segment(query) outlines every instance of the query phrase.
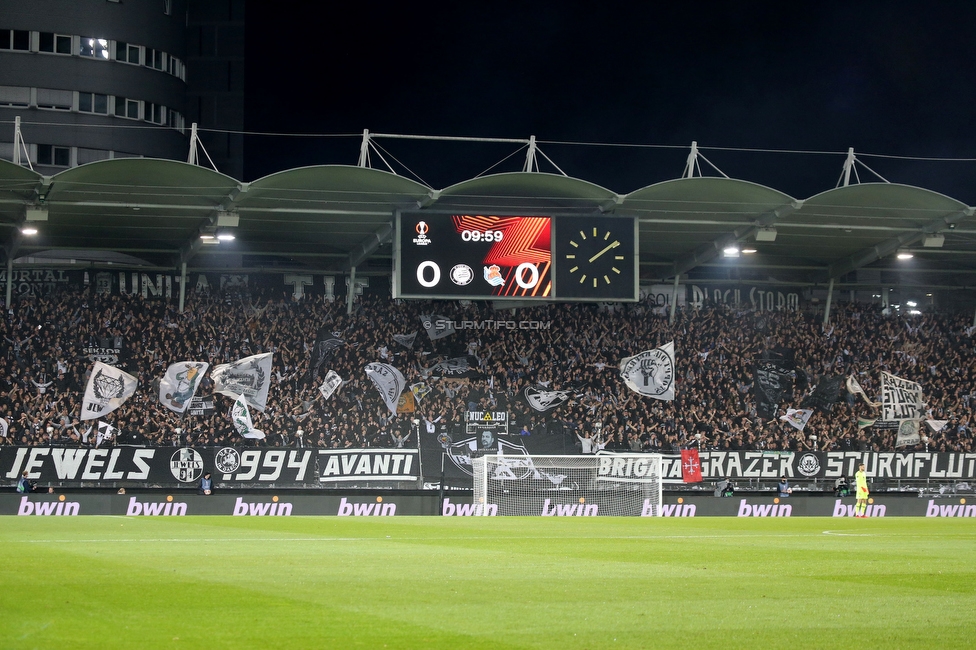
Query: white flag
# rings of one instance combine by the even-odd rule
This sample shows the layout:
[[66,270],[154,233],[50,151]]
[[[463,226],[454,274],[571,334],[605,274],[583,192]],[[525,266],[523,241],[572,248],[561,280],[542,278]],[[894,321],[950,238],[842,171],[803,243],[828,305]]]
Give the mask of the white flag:
[[375,362],[365,365],[365,372],[380,393],[391,412],[395,416],[399,397],[405,386],[405,379],[401,372],[389,364]]
[[798,430],[802,431],[812,415],[814,411],[811,409],[788,409],[786,414],[780,417],[779,419],[786,422]]
[[410,334],[394,334],[393,338],[395,342],[407,348],[413,349],[412,348],[418,332],[419,331],[415,331]]
[[210,376],[215,384],[215,392],[234,398],[240,395],[244,395],[249,405],[254,407],[263,412],[266,408],[272,363],[272,353],[265,353],[244,358],[229,364],[222,364],[215,367]]
[[889,373],[882,371],[882,419],[889,420],[920,420],[923,411],[922,390],[920,384],[900,378]]
[[343,382],[342,378],[333,370],[329,370],[321,386],[319,386],[319,390],[323,397],[323,398],[327,400]]
[[233,425],[240,435],[245,438],[256,439],[263,439],[266,435],[261,431],[254,428],[245,397],[242,393],[235,401],[231,409],[231,417]]
[[127,399],[133,395],[138,385],[138,380],[133,376],[121,370],[98,361],[94,364],[83,398],[81,420],[87,420],[96,419],[113,411],[123,404]]
[[856,379],[853,374],[847,377],[846,386],[848,392],[855,395],[860,395],[869,406],[876,407],[880,406],[880,403],[872,402],[868,397],[865,392]]
[[0,418],[0,438],[4,438],[7,436],[8,428],[8,423],[6,419]]
[[933,432],[939,432],[945,427],[949,420],[926,420],[926,424],[930,427]]
[[103,441],[114,439],[117,429],[110,424],[100,421],[98,424],[98,428],[95,445],[96,447],[100,446]]
[[674,388],[675,368],[674,346],[673,341],[658,348],[642,352],[634,356],[622,359],[619,365],[621,377],[628,388],[643,395],[657,399],[670,401],[674,399],[675,392]]
[[910,419],[900,420],[896,440],[895,447],[912,446],[919,444],[921,440],[920,431],[920,424],[918,420]]
[[205,362],[183,361],[170,365],[160,383],[159,392],[159,400],[167,408],[178,413],[185,413],[189,406],[204,375],[209,367],[209,363]]

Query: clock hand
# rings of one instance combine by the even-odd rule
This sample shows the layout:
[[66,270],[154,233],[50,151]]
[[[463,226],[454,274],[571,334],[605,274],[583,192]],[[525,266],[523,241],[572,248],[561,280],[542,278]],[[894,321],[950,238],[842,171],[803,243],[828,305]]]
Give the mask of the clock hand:
[[616,240],[602,250],[597,253],[592,257],[587,260],[591,263],[610,250],[620,245],[619,240]]

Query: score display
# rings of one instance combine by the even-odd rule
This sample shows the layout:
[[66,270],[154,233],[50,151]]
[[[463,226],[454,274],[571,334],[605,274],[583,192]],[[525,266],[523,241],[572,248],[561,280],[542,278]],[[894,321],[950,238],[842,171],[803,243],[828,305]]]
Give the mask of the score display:
[[571,300],[633,301],[637,299],[637,224],[634,218],[599,215],[583,217],[465,215],[421,212],[398,213],[395,258],[395,297],[544,300]]
[[421,214],[403,213],[398,222],[398,296],[406,297],[525,298],[552,298],[552,217]]

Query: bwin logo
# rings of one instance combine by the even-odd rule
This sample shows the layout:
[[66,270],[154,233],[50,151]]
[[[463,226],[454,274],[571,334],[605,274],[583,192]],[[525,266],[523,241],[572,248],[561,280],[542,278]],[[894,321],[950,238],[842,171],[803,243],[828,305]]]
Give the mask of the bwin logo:
[[57,501],[47,501],[31,502],[25,495],[21,500],[17,514],[20,516],[27,516],[31,515],[42,516],[79,516],[80,504],[76,502],[68,502],[63,500]]
[[461,504],[452,504],[449,498],[444,498],[442,505],[442,516],[497,516],[498,508],[497,504]]
[[[855,504],[845,505],[840,499],[836,499],[832,517],[855,517]],[[866,507],[866,516],[871,517],[883,517],[886,513],[886,506],[882,504],[871,504]]]
[[586,504],[581,497],[579,504],[551,504],[550,499],[545,499],[542,510],[542,516],[598,516],[598,504]]
[[[666,517],[696,517],[697,508],[696,504],[682,503],[674,504],[661,504],[659,507],[661,516]],[[644,505],[641,516],[654,516],[655,512],[654,507],[650,502],[650,499],[645,499]]]
[[786,504],[761,504],[749,505],[746,499],[741,499],[737,517],[790,517],[792,513],[792,505]]
[[961,500],[961,504],[955,505],[946,505],[936,504],[935,500],[930,500],[926,509],[926,517],[976,517],[976,505],[964,505],[964,500]]
[[168,497],[168,502],[139,502],[135,497],[131,497],[126,512],[126,516],[185,516],[187,511],[187,504],[183,502],[172,502],[172,497]]
[[273,497],[273,503],[251,502],[246,502],[239,496],[236,500],[233,512],[233,516],[291,516],[292,512],[292,504],[287,502],[277,503],[277,497]]
[[382,503],[382,497],[377,497],[375,503],[349,503],[345,497],[341,498],[337,515],[340,516],[394,516],[396,512],[396,503]]

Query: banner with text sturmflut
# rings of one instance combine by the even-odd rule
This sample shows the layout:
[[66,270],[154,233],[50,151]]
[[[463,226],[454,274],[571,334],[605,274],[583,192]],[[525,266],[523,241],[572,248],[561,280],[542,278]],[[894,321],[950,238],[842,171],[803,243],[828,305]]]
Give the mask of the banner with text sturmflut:
[[[874,481],[928,480],[937,481],[976,480],[976,453],[946,453],[902,451],[898,452],[775,452],[753,451],[701,451],[700,456],[702,474],[705,481],[717,481],[724,478],[774,481],[785,475],[795,481],[819,479],[832,481],[842,476],[852,479],[862,461],[866,466],[866,474]],[[682,482],[680,456],[667,454],[663,459],[662,472],[666,482]]]

